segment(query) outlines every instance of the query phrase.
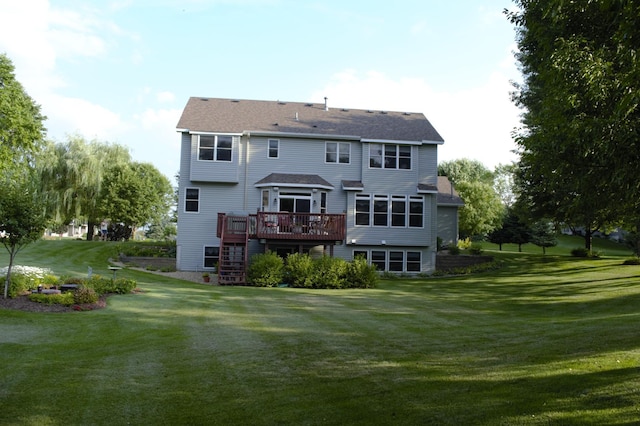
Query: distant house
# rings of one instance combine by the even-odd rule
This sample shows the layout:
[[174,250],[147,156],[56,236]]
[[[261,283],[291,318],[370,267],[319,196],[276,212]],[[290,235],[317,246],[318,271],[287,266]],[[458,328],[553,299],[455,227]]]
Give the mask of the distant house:
[[[453,218],[456,201],[445,197],[437,176],[437,148],[444,140],[422,113],[333,108],[323,104],[191,97],[188,101],[177,127],[181,137],[177,266],[179,270],[212,270],[218,265],[219,283],[243,283],[249,256],[269,250],[284,255],[295,252],[332,255],[349,260],[361,255],[383,271],[413,273],[434,271],[438,231],[446,232],[446,239],[456,239],[457,218]],[[451,224],[438,226],[438,216]]]

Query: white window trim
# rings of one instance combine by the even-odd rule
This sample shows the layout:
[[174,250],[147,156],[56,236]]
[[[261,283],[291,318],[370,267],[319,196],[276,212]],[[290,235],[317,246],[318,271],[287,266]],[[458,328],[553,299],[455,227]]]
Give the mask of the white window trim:
[[[347,142],[329,141],[325,141],[325,154],[324,158],[325,164],[347,165],[351,165],[351,143]],[[336,161],[327,161],[328,145],[331,144],[336,144]],[[347,147],[348,159],[349,161],[345,163],[340,162],[341,150],[341,145],[346,145]]]
[[[424,218],[425,206],[424,198],[418,196],[396,195],[374,194],[355,194],[354,210],[353,214],[354,226],[359,227],[391,228],[398,229],[425,229],[425,222]],[[387,202],[387,225],[374,225],[374,219],[375,215],[374,208],[376,200]],[[404,226],[396,226],[392,225],[393,214],[392,203],[400,201],[404,202],[405,206],[404,219]],[[366,199],[369,203],[369,216],[368,225],[357,224],[356,217],[358,213],[357,208],[357,200],[363,201]],[[410,220],[412,216],[410,209],[412,202],[420,202],[422,205],[422,227],[410,226]]]
[[[278,139],[268,139],[267,142],[267,158],[270,159],[277,159],[279,158],[279,154],[280,148],[279,150],[280,140]],[[271,150],[271,142],[275,142],[276,144],[276,156],[274,157],[273,158],[270,154]]]
[[[228,163],[232,163],[234,154],[235,137],[231,135],[225,134],[198,134],[197,161],[205,162],[209,163],[214,162]],[[231,138],[231,158],[228,160],[217,160],[218,152],[218,138],[222,136]],[[204,160],[200,159],[201,141],[201,136],[214,136],[214,146],[211,148],[205,148],[210,149],[213,151],[213,160]]]
[[[375,170],[384,170],[407,171],[412,171],[414,164],[414,154],[413,149],[411,145],[404,144],[388,143],[370,143],[368,151],[368,168]],[[396,154],[396,167],[385,167],[385,148],[390,145],[395,146]],[[409,169],[399,168],[400,158],[400,146],[408,146],[410,149],[410,154],[409,159],[411,163]],[[371,150],[374,145],[380,146],[382,151],[381,167],[371,167]]]
[[[201,196],[201,188],[197,187],[185,187],[184,199],[183,208],[183,212],[186,214],[197,214],[200,212]],[[187,210],[187,202],[189,201],[193,201],[193,199],[187,199],[187,195],[188,191],[192,189],[197,190],[198,192],[198,196],[197,201],[198,205],[198,209],[194,211],[190,210]]]

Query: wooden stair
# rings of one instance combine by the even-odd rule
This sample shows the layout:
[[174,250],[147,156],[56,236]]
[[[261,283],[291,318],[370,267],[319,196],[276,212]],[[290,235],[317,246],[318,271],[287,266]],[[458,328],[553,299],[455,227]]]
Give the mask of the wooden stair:
[[218,265],[218,284],[223,285],[242,285],[246,284],[246,272],[248,257],[249,221],[248,216],[233,216],[225,215],[223,218],[220,240],[220,249]]

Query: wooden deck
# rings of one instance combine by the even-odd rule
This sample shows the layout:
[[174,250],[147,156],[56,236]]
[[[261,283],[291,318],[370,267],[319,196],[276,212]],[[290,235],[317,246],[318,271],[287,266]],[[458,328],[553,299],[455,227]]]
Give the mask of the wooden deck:
[[[239,216],[234,216],[232,220],[228,216],[226,223],[234,229],[227,229],[225,235],[229,236],[229,231],[234,232],[239,231],[243,234],[248,225],[248,235],[250,239],[254,239],[320,242],[325,241],[344,241],[346,230],[346,214],[338,214],[297,213],[283,212],[260,212],[247,217]],[[224,213],[218,213],[218,223],[217,236],[221,237]]]

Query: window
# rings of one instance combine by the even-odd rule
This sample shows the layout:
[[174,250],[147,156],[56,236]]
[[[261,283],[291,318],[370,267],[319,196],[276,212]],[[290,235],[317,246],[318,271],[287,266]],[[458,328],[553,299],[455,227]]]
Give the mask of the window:
[[373,226],[388,226],[389,203],[387,195],[374,195],[373,210]]
[[368,252],[363,250],[354,250],[353,253],[353,259],[355,259],[359,257],[363,257],[365,260],[368,259]]
[[377,226],[386,227],[386,226],[397,227],[423,228],[424,199],[420,196],[410,196],[407,200],[407,197],[402,195],[374,195],[372,200],[371,195],[363,194],[356,194],[355,199],[355,225],[360,226]]
[[356,194],[355,207],[355,224],[361,226],[370,226],[370,204],[371,203],[369,195],[364,195]]
[[327,193],[325,192],[321,192],[320,212],[321,214],[327,213]]
[[409,202],[409,227],[423,228],[423,221],[424,201],[423,197],[417,196],[411,196]]
[[405,227],[406,213],[406,197],[402,196],[392,196],[391,215],[391,226],[398,227]]
[[184,208],[185,212],[199,212],[199,188],[186,188],[185,201],[185,206]]
[[404,251],[389,251],[389,271],[396,272],[403,272],[404,264]]
[[406,262],[406,272],[421,272],[421,252],[417,251],[407,251]]
[[350,164],[350,144],[342,142],[327,142],[325,146],[325,160],[327,163],[331,163]]
[[405,145],[381,144],[371,143],[369,151],[369,167],[372,168],[399,169],[411,170],[411,146]]
[[205,246],[204,249],[204,265],[203,263],[204,268],[211,268],[215,267],[219,260],[219,247],[211,246]]
[[205,161],[225,161],[230,162],[232,158],[232,136],[214,135],[199,135],[199,144],[198,159]]
[[268,158],[278,158],[279,156],[279,140],[275,139],[269,139],[268,142]]
[[378,271],[385,271],[386,269],[386,252],[384,251],[380,251],[372,250],[371,253],[371,264],[375,265]]

